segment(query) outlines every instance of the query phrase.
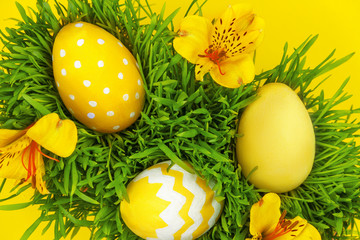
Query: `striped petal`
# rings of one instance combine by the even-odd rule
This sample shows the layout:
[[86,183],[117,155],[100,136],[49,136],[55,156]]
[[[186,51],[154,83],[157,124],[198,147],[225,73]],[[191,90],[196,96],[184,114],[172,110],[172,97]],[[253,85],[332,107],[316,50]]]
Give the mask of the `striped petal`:
[[[25,151],[30,145],[32,141],[30,138],[25,135],[8,145],[0,148],[0,154],[1,152],[0,161],[0,177],[5,178],[21,180],[26,180],[27,178],[28,172],[23,165],[23,159],[27,159],[28,155]],[[27,164],[25,160],[24,164]]]
[[212,38],[212,46],[216,49],[223,49],[226,53],[226,58],[234,58],[241,57],[245,54],[252,53],[259,45],[263,39],[264,20],[258,16],[254,14],[253,10],[246,4],[237,4],[233,6],[230,6],[220,18],[216,22],[213,29]]
[[26,130],[14,130],[4,129],[0,129],[0,148],[2,148],[10,144],[19,138],[26,133]]
[[305,227],[301,232],[294,240],[306,240],[310,239],[315,240],[321,240],[321,238],[320,234],[316,228],[312,225],[308,223],[307,223]]
[[42,194],[49,194],[49,192],[43,179],[43,177],[45,174],[45,168],[43,158],[38,150],[37,152],[36,150],[35,161],[36,168],[35,177],[35,183],[33,183],[33,187],[35,184],[36,189]]
[[207,58],[199,58],[197,62],[196,63],[195,72],[195,76],[196,80],[203,81],[204,75],[212,69],[217,67],[216,66],[212,61],[211,61]]

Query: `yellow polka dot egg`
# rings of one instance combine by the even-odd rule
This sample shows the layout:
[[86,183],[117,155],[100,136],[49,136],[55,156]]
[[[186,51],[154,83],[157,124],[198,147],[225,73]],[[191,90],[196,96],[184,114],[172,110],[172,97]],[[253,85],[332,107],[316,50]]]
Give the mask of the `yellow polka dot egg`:
[[179,165],[175,164],[169,169],[171,161],[167,161],[155,165],[145,170],[132,180],[127,187],[129,202],[123,200],[120,206],[121,216],[127,226],[136,234],[140,237],[146,239],[158,239],[162,240],[177,239],[196,239],[210,229],[216,222],[220,215],[223,206],[223,202],[218,202],[215,197],[216,193],[212,189],[212,187],[207,185],[205,181],[199,177],[184,170]]
[[69,24],[63,27],[56,36],[53,48],[53,67],[55,82],[61,98],[67,108],[75,118],[88,127],[99,132],[110,133],[120,131],[128,127],[135,122],[139,116],[144,104],[144,93],[143,82],[139,70],[139,66],[135,59],[127,48],[117,39],[112,35],[103,29],[93,24],[82,22],[78,22]]

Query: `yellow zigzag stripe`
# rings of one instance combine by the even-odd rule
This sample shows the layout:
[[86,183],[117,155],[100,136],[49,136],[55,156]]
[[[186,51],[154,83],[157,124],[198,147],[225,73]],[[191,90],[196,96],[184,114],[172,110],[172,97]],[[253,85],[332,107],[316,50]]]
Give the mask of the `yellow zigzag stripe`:
[[[179,213],[180,217],[185,220],[185,224],[181,228],[181,229],[174,234],[174,239],[181,239],[182,234],[191,226],[194,224],[194,220],[189,216],[189,212],[190,208],[193,203],[194,199],[194,195],[191,191],[184,187],[183,183],[184,179],[184,173],[178,170],[174,170],[174,167],[167,171],[169,165],[165,164],[160,166],[164,175],[172,176],[176,179],[173,190],[181,194],[186,197],[186,202],[183,206]],[[192,234],[192,238],[197,238],[205,232],[210,228],[209,223],[210,219],[219,211],[215,211],[213,204],[214,192],[206,183],[205,181],[198,177],[196,179],[196,184],[203,190],[206,195],[205,203],[200,211],[201,216],[202,214],[202,219],[197,219],[198,221],[202,220],[199,226],[195,230]],[[220,208],[220,204],[216,202],[216,206]]]
[[169,236],[171,236],[180,229],[185,222],[178,213],[182,210],[181,209],[186,202],[186,197],[180,193],[176,192],[173,188],[175,184],[175,178],[171,176],[162,174],[161,166],[158,168],[143,172],[143,175],[149,175],[149,183],[161,183],[162,185],[158,192],[156,193],[156,197],[164,200],[170,203],[166,209],[159,213],[160,218],[167,224],[167,227],[161,228],[156,230],[157,235],[159,239],[169,239]]
[[194,194],[183,186],[183,180],[184,174],[181,172],[174,170],[170,169],[168,173],[167,170],[167,166],[163,165],[161,168],[164,175],[168,175],[173,177],[176,179],[175,182],[173,190],[181,194],[186,197],[186,202],[183,206],[179,213],[181,217],[185,222],[181,229],[174,234],[174,239],[181,239],[181,235],[192,225],[194,224],[194,222],[190,217],[188,214],[189,210],[194,198]]
[[201,235],[203,233],[209,229],[210,227],[208,223],[210,219],[215,212],[215,210],[211,203],[214,196],[214,192],[211,190],[209,186],[207,186],[205,181],[199,178],[197,178],[196,183],[203,189],[206,194],[206,200],[204,205],[201,211],[201,213],[203,217],[203,221],[196,231],[193,233],[193,237]]

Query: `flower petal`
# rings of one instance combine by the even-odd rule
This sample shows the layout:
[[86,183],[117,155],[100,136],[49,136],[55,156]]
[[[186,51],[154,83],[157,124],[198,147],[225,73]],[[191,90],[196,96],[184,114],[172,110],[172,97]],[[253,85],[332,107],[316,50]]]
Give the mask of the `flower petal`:
[[280,206],[281,202],[280,198],[277,194],[273,193],[268,193],[258,202],[253,205],[250,211],[250,232],[253,236],[257,236],[262,234],[266,235],[272,232],[275,228],[278,222],[281,215],[280,212]]
[[45,168],[43,158],[40,153],[41,152],[36,151],[35,162],[36,169],[35,176],[35,185],[37,190],[42,194],[48,194],[49,192],[47,188],[43,179],[43,177],[45,174]]
[[[0,157],[0,177],[5,178],[23,180],[27,178],[28,173],[24,167],[22,160],[24,159],[25,166],[27,166],[29,161],[25,160],[29,158],[28,150],[25,154],[24,151],[31,143],[33,141],[25,135],[5,147],[0,148],[0,152],[3,154]],[[25,157],[23,159],[23,152]]]
[[75,149],[77,141],[77,129],[74,123],[70,120],[60,120],[59,116],[55,113],[52,113],[45,116],[40,119],[27,131],[26,135],[28,136],[43,147],[59,156],[63,157],[67,157],[71,155]]
[[308,239],[315,240],[321,240],[321,238],[320,234],[316,228],[312,225],[308,223],[307,223],[305,227],[301,232],[294,240],[310,240]]
[[4,129],[0,129],[0,148],[4,147],[7,145],[8,145],[16,140],[22,136],[26,133],[26,130],[14,130]]
[[[243,37],[241,38],[241,42],[243,42],[243,43],[242,47],[246,47],[242,49],[244,53],[248,53],[252,52],[262,43],[264,36],[264,32],[263,30],[265,26],[265,21],[260,17],[255,15],[254,19],[247,29],[242,32]],[[244,37],[244,35],[246,31],[246,35]]]
[[252,8],[248,5],[244,4],[237,4],[232,7],[233,8],[234,16],[236,19],[234,22],[234,28],[239,32],[243,32],[247,30],[253,30],[257,29],[257,30],[265,28],[264,27],[264,23],[263,19],[258,16],[254,13]]
[[213,68],[216,66],[212,61],[207,58],[199,58],[197,62],[196,63],[195,72],[195,76],[196,80],[203,81],[203,79],[204,75],[208,72]]
[[175,50],[183,57],[192,63],[196,63],[199,58],[198,54],[203,54],[210,44],[211,31],[213,27],[210,21],[206,18],[199,16],[194,15],[192,16],[188,16],[184,18],[180,25],[179,36],[174,39],[173,44]]
[[236,60],[228,59],[220,63],[221,69],[224,74],[221,74],[218,68],[213,68],[210,72],[213,79],[219,84],[226,87],[231,88],[235,88],[239,87],[244,83],[249,83],[254,79],[255,75],[255,68],[252,56],[247,54],[242,58]]
[[259,17],[254,14],[249,16],[245,16],[247,19],[239,19],[239,23],[236,25],[240,25],[232,35],[228,38],[227,42],[223,43],[224,46],[227,50],[227,58],[233,58],[242,57],[244,54],[251,53],[260,45],[264,37],[264,33],[263,29],[265,24],[263,19]]
[[221,49],[226,51],[226,57],[229,58],[241,56],[245,53],[250,53],[254,51],[258,46],[261,42],[263,38],[263,33],[264,23],[263,19],[254,14],[252,9],[249,5],[245,4],[237,4],[231,7],[231,5],[220,18],[215,23],[212,35],[212,44],[215,49]]
[[247,16],[253,13],[253,11],[250,5],[249,4],[239,3],[241,4],[229,5],[229,6],[225,11],[219,18],[215,23],[214,25],[221,33],[224,30],[228,31],[228,28],[233,26],[235,27],[231,29],[239,29],[239,26],[234,26],[234,24],[238,24],[239,20],[244,18],[244,16]]
[[[32,187],[37,189],[41,194],[48,194],[49,192],[46,187],[44,180],[43,182],[43,177],[45,174],[45,168],[43,158],[39,151],[37,151],[33,149],[28,151],[24,154],[24,159],[26,159],[26,163],[25,165],[28,169],[31,168],[35,167],[36,170],[33,174],[24,184],[32,184]],[[34,166],[30,167],[29,166],[29,159],[31,158],[30,154],[32,154]]]

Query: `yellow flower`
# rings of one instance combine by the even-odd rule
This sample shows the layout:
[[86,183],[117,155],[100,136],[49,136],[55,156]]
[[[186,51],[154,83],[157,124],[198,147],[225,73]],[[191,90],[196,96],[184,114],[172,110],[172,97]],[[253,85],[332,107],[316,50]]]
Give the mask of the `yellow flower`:
[[58,160],[44,154],[41,150],[40,146],[41,146],[61,157],[67,157],[71,155],[75,149],[77,141],[77,130],[75,124],[70,120],[60,120],[58,115],[55,113],[51,113],[41,118],[34,124],[23,130],[16,130],[0,129],[0,177],[19,180],[23,183],[32,183],[33,188],[37,188],[40,193],[44,194],[48,193],[48,191],[43,180],[43,175],[46,173],[42,156],[46,157],[53,160],[58,161]]
[[241,84],[250,82],[254,79],[255,73],[255,69],[253,61],[253,53],[262,40],[264,23],[263,19],[255,15],[249,7],[242,4],[239,4],[229,7],[219,19],[212,25],[209,19],[199,16],[188,16],[184,18],[180,25],[178,36],[174,40],[173,44],[176,51],[190,62],[196,65],[195,70],[196,80],[202,80],[204,75],[209,72],[214,80],[220,85],[231,88],[238,88]]
[[304,219],[300,217],[296,217],[293,219],[285,219],[286,211],[284,211],[281,215],[280,210],[280,198],[277,194],[273,193],[268,193],[258,202],[253,205],[250,212],[250,232],[253,237],[246,240],[311,240],[321,240],[321,236],[315,227],[314,227]]

